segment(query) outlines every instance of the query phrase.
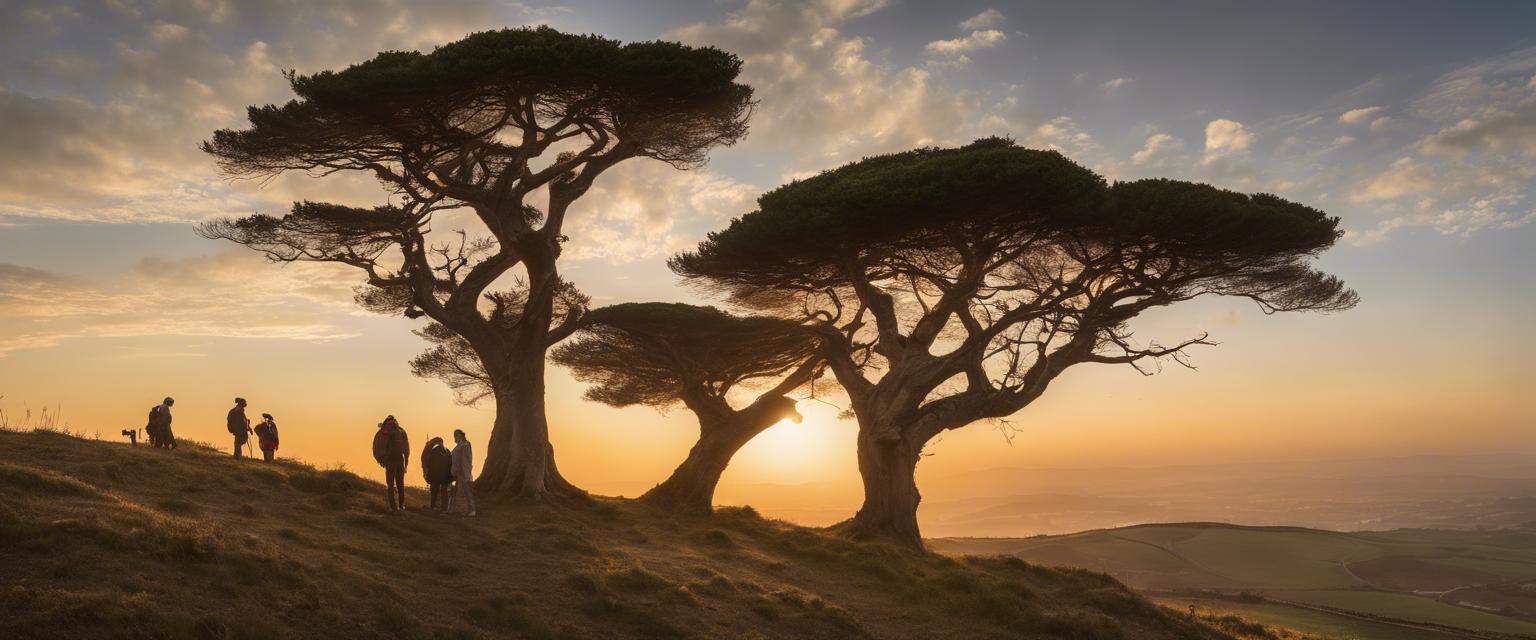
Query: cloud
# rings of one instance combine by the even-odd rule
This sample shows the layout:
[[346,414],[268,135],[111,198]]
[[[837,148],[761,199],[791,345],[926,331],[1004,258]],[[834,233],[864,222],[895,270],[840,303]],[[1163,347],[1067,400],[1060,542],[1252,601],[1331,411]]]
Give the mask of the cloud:
[[1132,82],[1132,79],[1120,77],[1118,77],[1100,84],[1100,88],[1106,93],[1113,94],[1117,90]]
[[1364,202],[1395,199],[1430,191],[1436,187],[1436,182],[1428,166],[1409,157],[1405,157],[1396,161],[1385,171],[1357,186],[1350,195],[1350,200],[1356,202]]
[[743,57],[743,81],[753,86],[761,102],[752,122],[752,133],[740,147],[742,153],[786,154],[784,177],[804,175],[865,156],[924,145],[955,143],[971,134],[982,107],[973,93],[945,87],[938,70],[882,64],[868,56],[866,40],[844,34],[838,28],[848,19],[880,9],[885,3],[847,1],[794,3],[755,0],[720,21],[687,25],[666,36],[689,43],[717,46]]
[[1074,155],[1083,155],[1097,150],[1098,146],[1092,136],[1083,130],[1070,116],[1058,116],[1038,126],[1024,141],[1028,146],[1040,146]]
[[1227,119],[1219,119],[1208,122],[1205,131],[1205,164],[1211,164],[1218,159],[1240,153],[1248,150],[1256,139],[1256,135],[1247,129],[1242,123]]
[[[1396,233],[1428,232],[1458,238],[1531,224],[1531,201],[1536,200],[1536,127],[1536,47],[1474,61],[1417,87],[1403,82],[1389,88],[1376,79],[1334,99],[1332,104],[1371,104],[1346,111],[1332,107],[1265,122],[1262,127],[1287,132],[1287,142],[1276,148],[1265,170],[1298,179],[1322,201],[1334,192],[1347,225],[1347,239],[1354,244],[1380,243]],[[1393,134],[1364,145],[1355,140],[1359,134],[1324,137],[1306,134],[1303,127],[1320,115],[1334,115],[1342,125],[1368,128],[1374,134]],[[1381,101],[1392,93],[1397,101]]]
[[252,252],[233,251],[214,255],[177,260],[145,259],[135,264],[120,278],[103,284],[12,264],[0,263],[0,356],[17,349],[49,346],[80,337],[188,336],[286,339],[314,341],[339,339],[354,335],[336,326],[339,318],[358,313],[352,302],[352,287],[360,280],[350,268],[301,262],[282,268],[266,263]]
[[1370,121],[1375,115],[1381,112],[1384,108],[1377,106],[1359,108],[1348,110],[1338,117],[1338,123],[1351,125],[1358,124]]
[[1381,221],[1373,227],[1360,231],[1351,230],[1345,234],[1344,240],[1357,246],[1368,246],[1380,243],[1396,232],[1415,229],[1428,229],[1440,235],[1467,238],[1482,232],[1516,229],[1536,222],[1536,209],[1525,204],[1520,196],[1473,199],[1464,205],[1452,208],[1437,208],[1428,200],[1412,212],[1397,215]]
[[1162,164],[1165,160],[1184,150],[1184,142],[1165,133],[1156,133],[1147,138],[1143,147],[1132,155],[1132,164],[1157,166]]
[[718,228],[733,217],[750,212],[761,189],[705,169],[679,171],[664,163],[641,160],[625,162],[604,175],[573,208],[572,239],[563,252],[563,260],[604,260],[611,263],[622,263],[667,256],[701,241],[707,232]]
[[995,9],[989,8],[974,16],[961,22],[958,26],[965,31],[973,31],[980,30],[999,25],[1006,21],[1006,17],[1002,13]]
[[947,56],[956,56],[969,52],[993,47],[1003,44],[1007,39],[1007,35],[1000,30],[988,29],[989,30],[974,31],[963,37],[930,42],[925,46],[925,50],[932,54]]
[[[0,198],[0,215],[59,218],[103,222],[187,221],[282,206],[284,202],[228,185],[196,147],[217,128],[241,125],[247,105],[280,102],[292,97],[280,72],[285,68],[308,72],[352,64],[387,49],[419,49],[460,37],[473,29],[506,26],[508,8],[492,0],[452,0],[431,3],[401,0],[342,4],[254,0],[243,2],[84,3],[65,12],[42,2],[14,9],[35,23],[15,38],[0,38],[0,78],[49,76],[24,90],[11,83],[0,88]],[[43,23],[68,35],[55,40],[36,40]],[[70,50],[80,39],[102,44],[99,48]],[[324,190],[311,180],[309,197],[323,197]],[[89,27],[90,33],[69,34]]]
[[1536,87],[1531,86],[1531,79],[1536,72],[1536,46],[1480,60],[1448,72],[1435,79],[1410,105],[1417,116],[1431,120],[1452,122],[1484,114],[1500,105],[1507,107],[1529,95]]
[[1529,157],[1536,157],[1536,98],[1517,111],[1499,111],[1480,119],[1465,119],[1452,126],[1443,129],[1422,140],[1421,147],[1428,154],[1465,155],[1477,150],[1486,149],[1496,153],[1513,153]]

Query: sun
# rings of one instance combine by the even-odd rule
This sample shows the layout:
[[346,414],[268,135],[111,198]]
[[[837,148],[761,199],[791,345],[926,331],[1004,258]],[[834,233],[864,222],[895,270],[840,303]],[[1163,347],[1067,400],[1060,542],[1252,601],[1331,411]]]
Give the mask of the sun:
[[829,476],[841,468],[854,465],[854,426],[848,421],[838,420],[838,408],[815,400],[800,400],[796,408],[803,418],[798,424],[786,418],[757,436],[740,451],[736,460],[749,472],[753,482],[784,483],[809,482]]

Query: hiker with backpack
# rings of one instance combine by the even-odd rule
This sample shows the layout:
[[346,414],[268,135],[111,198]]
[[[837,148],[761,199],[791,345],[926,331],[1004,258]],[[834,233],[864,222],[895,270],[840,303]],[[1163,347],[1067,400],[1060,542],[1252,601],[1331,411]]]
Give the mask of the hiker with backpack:
[[262,413],[263,421],[254,428],[254,433],[258,439],[258,445],[262,452],[264,461],[270,462],[274,460],[275,455],[279,442],[277,426],[273,417],[270,413]]
[[453,474],[456,489],[454,495],[456,500],[465,500],[467,511],[465,515],[469,517],[476,517],[476,507],[472,489],[473,475],[473,468],[472,449],[463,430],[454,430],[453,435],[456,444],[451,454],[452,458]]
[[373,453],[376,460],[385,470],[389,507],[391,511],[403,511],[405,507],[404,475],[407,467],[409,453],[409,443],[407,435],[394,416],[390,415],[379,426],[373,441]]
[[233,435],[234,449],[234,458],[239,459],[243,458],[242,448],[248,442],[251,429],[249,420],[245,415],[246,399],[239,397],[235,397],[235,406],[227,413],[227,430]]
[[440,512],[446,512],[449,505],[449,491],[453,476],[453,457],[440,437],[435,437],[428,441],[421,455],[421,466],[425,481],[428,485],[431,497],[431,509]]
[[149,412],[145,431],[153,448],[176,448],[176,442],[171,427],[172,422],[171,407],[174,403],[173,397],[166,397],[161,404],[156,405]]

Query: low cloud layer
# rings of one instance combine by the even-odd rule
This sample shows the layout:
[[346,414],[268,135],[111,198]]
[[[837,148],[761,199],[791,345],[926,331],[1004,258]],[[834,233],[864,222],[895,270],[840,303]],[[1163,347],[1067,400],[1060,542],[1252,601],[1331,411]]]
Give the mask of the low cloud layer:
[[352,289],[357,279],[348,269],[328,265],[296,264],[280,269],[247,252],[231,252],[180,260],[145,259],[135,263],[123,277],[99,282],[0,262],[0,355],[19,349],[51,346],[73,338],[92,337],[195,336],[206,337],[332,340],[351,336],[336,320],[353,312]]

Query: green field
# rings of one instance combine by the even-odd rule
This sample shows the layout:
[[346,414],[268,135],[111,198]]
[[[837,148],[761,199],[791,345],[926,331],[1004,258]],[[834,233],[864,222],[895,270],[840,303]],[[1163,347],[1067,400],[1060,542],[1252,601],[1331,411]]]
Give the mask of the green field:
[[1470,629],[1536,636],[1536,624],[1462,607],[1442,603],[1418,596],[1377,591],[1351,590],[1309,590],[1305,591],[1279,591],[1265,593],[1274,600],[1292,601],[1344,609],[1401,619],[1421,621]]
[[1202,599],[1180,598],[1157,598],[1159,603],[1177,610],[1187,610],[1192,604],[1197,611],[1230,614],[1260,623],[1294,630],[1327,639],[1378,638],[1397,640],[1458,640],[1461,636],[1448,632],[1413,629],[1273,603],[1248,603]]
[[[1401,530],[1385,532],[1342,533],[1289,527],[1248,527],[1208,523],[1135,526],[1067,535],[1012,539],[942,539],[933,541],[933,548],[948,553],[1005,553],[1043,564],[1105,571],[1138,588],[1163,594],[1234,593],[1244,590],[1267,598],[1334,608],[1406,621],[1444,625],[1475,631],[1536,636],[1536,579],[1536,534],[1526,531],[1453,531]],[[1260,621],[1283,625],[1287,616],[1298,618],[1294,628],[1316,633],[1354,633],[1362,638],[1403,639],[1412,629],[1380,625],[1333,614],[1296,608],[1273,602],[1264,604],[1211,601]]]

